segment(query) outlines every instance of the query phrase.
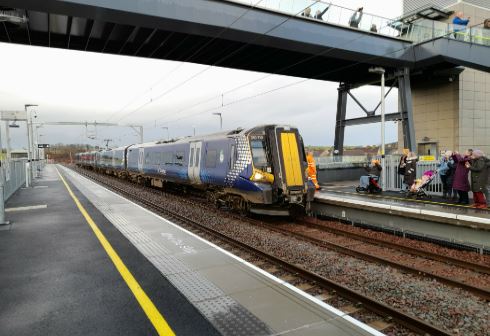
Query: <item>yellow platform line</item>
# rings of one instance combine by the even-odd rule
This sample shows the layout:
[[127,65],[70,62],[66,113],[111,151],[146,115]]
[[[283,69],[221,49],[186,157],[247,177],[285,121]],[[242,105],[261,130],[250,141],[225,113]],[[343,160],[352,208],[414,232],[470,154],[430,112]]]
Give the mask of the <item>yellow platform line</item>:
[[159,335],[171,336],[175,336],[175,334],[161,314],[133,276],[99,228],[85,209],[57,168],[56,167],[57,172],[71,197],[88,224],[91,228],[106,252],[124,280],[150,321]]

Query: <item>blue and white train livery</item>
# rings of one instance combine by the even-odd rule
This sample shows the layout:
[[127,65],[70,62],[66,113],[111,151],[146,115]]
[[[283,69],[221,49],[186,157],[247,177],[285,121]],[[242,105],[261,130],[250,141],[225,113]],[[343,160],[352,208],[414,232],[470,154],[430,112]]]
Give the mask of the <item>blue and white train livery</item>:
[[224,204],[239,211],[247,211],[265,214],[288,214],[291,207],[301,206],[308,210],[314,195],[314,187],[307,177],[307,165],[302,138],[296,128],[282,125],[266,125],[252,128],[247,130],[239,129],[233,131],[201,136],[189,137],[170,141],[138,144],[97,152],[94,158],[86,153],[77,153],[77,164],[149,185],[164,188],[171,186],[186,189],[190,188],[203,191],[210,200],[219,204]]

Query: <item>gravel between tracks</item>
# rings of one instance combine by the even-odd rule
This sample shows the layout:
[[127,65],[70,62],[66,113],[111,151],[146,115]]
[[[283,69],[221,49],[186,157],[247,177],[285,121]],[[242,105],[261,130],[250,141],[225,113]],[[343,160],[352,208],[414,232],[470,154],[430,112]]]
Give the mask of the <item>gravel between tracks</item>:
[[[241,241],[317,273],[410,314],[457,335],[490,335],[490,304],[463,290],[449,287],[434,281],[403,273],[393,268],[371,263],[315,246],[309,243],[279,234],[224,215],[222,211],[207,207],[197,206],[177,195],[166,195],[142,187],[105,176],[113,184],[120,187],[129,188],[140,195],[154,201],[158,201],[169,210],[178,212]],[[395,328],[393,334],[397,334]]]

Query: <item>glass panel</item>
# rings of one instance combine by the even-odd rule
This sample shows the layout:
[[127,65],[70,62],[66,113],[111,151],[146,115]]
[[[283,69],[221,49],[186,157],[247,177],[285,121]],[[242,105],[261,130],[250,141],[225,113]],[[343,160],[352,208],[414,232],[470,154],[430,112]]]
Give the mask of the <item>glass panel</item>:
[[200,148],[198,148],[200,147],[196,148],[196,156],[195,167],[199,167],[200,159]]
[[266,169],[268,165],[265,144],[262,140],[252,140],[251,143],[252,158],[253,162],[255,168],[260,169]]

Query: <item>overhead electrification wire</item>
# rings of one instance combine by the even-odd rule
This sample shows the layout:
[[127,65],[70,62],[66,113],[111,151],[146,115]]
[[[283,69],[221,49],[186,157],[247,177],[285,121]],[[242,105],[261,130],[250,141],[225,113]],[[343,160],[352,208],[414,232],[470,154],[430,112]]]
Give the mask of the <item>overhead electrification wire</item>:
[[[138,111],[152,103],[157,100],[162,98],[176,89],[180,87],[216,66],[220,64],[246,47],[252,43],[265,36],[285,23],[291,19],[302,13],[306,8],[310,8],[322,0],[316,0],[311,4],[295,14],[288,15],[286,19],[269,29],[252,40],[246,43],[232,52],[233,53],[228,54],[212,64],[201,70],[185,80],[169,89],[165,91],[161,94],[147,102],[143,104],[136,109],[126,114],[117,120],[119,121]],[[226,28],[221,31],[217,36],[213,38],[211,42],[218,38],[227,30],[243,17],[251,10],[264,0],[260,0],[251,7],[235,20]],[[202,50],[204,48],[199,48],[198,52]],[[193,54],[191,57],[195,56]],[[206,44],[204,47],[209,44]]]
[[[110,120],[114,116],[118,114],[124,110],[133,103],[139,98],[152,90],[152,89],[159,84],[170,75],[176,71],[187,61],[196,55],[207,46],[213,42],[218,38],[239,20],[251,10],[264,0],[260,0],[246,10],[236,19],[229,25],[223,29],[214,37],[208,41],[190,56],[183,61],[182,61],[176,66],[174,68],[167,72],[154,83],[144,92],[135,96],[132,100],[110,116],[105,120]],[[174,51],[188,39],[190,35],[187,35],[174,47],[167,53],[170,54],[174,52]],[[163,46],[163,45],[174,33],[172,32],[160,45],[151,53],[150,57]]]

